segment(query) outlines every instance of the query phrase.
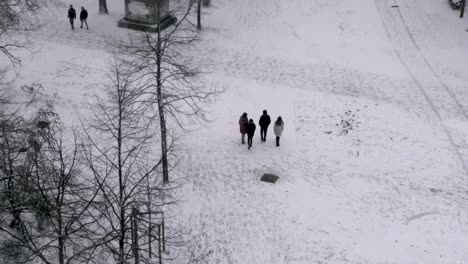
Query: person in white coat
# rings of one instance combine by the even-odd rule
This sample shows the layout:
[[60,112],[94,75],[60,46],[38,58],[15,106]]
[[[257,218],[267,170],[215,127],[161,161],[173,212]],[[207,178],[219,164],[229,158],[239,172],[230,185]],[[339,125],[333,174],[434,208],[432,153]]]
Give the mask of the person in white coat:
[[276,147],[278,147],[281,145],[279,144],[280,138],[284,129],[284,123],[280,115],[276,121],[275,120],[274,127],[274,133],[276,137]]

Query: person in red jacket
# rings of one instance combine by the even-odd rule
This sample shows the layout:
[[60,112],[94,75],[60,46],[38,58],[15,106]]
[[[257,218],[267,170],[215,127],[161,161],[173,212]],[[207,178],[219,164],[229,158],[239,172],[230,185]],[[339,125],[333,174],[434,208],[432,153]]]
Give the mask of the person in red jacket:
[[248,120],[247,113],[244,112],[240,118],[239,121],[240,132],[242,136],[241,138],[242,140],[242,144],[245,144],[245,135],[247,132],[247,128]]

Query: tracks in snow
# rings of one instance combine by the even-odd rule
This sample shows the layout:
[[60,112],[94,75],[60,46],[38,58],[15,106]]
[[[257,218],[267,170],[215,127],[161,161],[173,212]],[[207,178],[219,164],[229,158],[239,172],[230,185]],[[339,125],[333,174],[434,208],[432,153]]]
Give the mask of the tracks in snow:
[[[468,121],[468,115],[459,101],[449,87],[431,65],[418,44],[403,15],[399,8],[391,8],[391,4],[383,0],[374,0],[376,6],[380,14],[383,26],[389,39],[392,41],[394,51],[400,61],[410,76],[417,88],[426,100],[433,111],[456,155],[460,162],[465,175],[468,175],[468,169],[464,157],[468,157],[467,148],[467,144],[461,139],[457,138],[444,122],[447,119],[455,119]],[[395,0],[393,5],[398,6],[397,0]]]

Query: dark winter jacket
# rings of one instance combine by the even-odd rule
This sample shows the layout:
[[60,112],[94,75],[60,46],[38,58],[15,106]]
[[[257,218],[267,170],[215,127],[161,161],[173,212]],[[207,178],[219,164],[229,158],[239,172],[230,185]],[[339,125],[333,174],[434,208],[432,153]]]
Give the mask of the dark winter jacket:
[[248,119],[247,116],[241,116],[239,120],[240,132],[242,134],[246,134],[247,132]]
[[270,116],[268,114],[264,114],[260,117],[259,122],[259,126],[262,127],[268,127],[270,125],[271,121]]
[[252,122],[249,122],[247,126],[247,133],[249,137],[253,137],[256,129],[256,125]]
[[88,12],[86,10],[82,10],[80,13],[80,19],[87,19],[88,17]]
[[76,12],[74,8],[70,8],[68,11],[68,18],[72,19],[76,19]]

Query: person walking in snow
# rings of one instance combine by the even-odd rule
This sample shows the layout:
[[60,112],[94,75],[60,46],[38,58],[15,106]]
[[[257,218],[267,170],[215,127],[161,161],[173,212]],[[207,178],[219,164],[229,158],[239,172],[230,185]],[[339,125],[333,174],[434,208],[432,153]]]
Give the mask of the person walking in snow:
[[81,7],[80,18],[81,25],[80,28],[83,28],[83,22],[86,26],[87,31],[89,28],[87,22],[88,14],[87,10],[83,7]]
[[259,125],[261,129],[261,141],[265,142],[266,140],[267,131],[269,124],[270,126],[271,120],[269,115],[268,115],[266,110],[263,110],[263,115],[260,117],[259,121]]
[[252,146],[252,142],[254,134],[256,129],[256,125],[254,123],[253,119],[250,119],[248,124],[247,127],[248,142],[248,148],[249,150]]
[[242,140],[242,144],[245,144],[245,134],[247,133],[247,129],[248,121],[247,113],[244,112],[240,118],[239,121],[240,132],[242,136],[241,138]]
[[76,18],[76,12],[72,5],[70,5],[70,7],[68,11],[68,16],[71,26],[72,30],[74,30],[74,21]]
[[276,121],[275,120],[274,127],[274,133],[276,136],[276,147],[278,147],[280,146],[279,141],[280,143],[280,138],[284,129],[284,123],[280,115]]

